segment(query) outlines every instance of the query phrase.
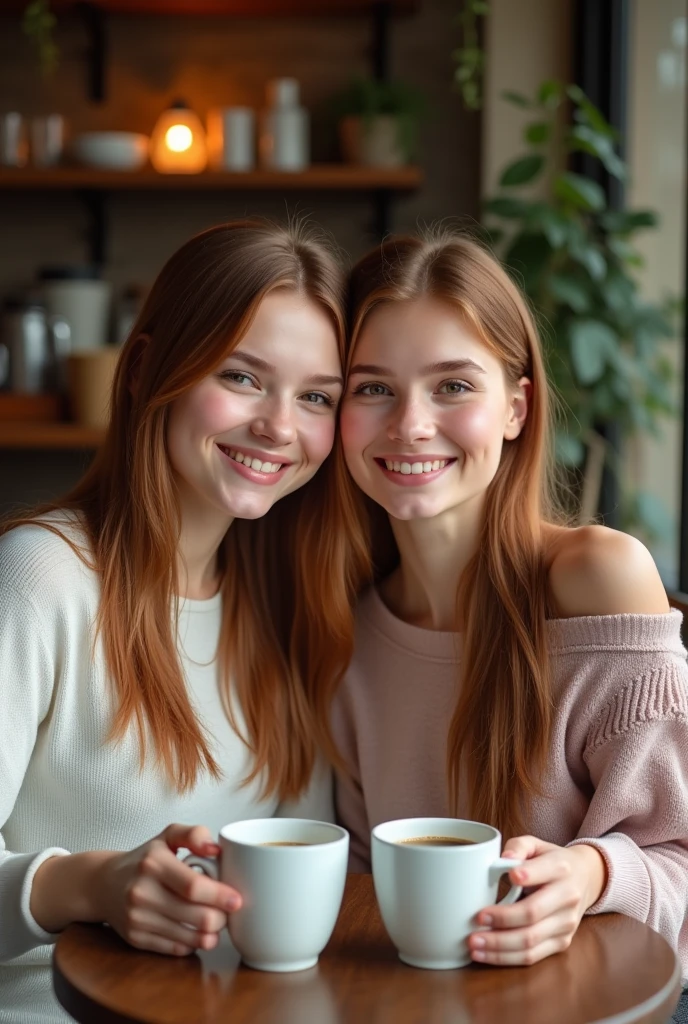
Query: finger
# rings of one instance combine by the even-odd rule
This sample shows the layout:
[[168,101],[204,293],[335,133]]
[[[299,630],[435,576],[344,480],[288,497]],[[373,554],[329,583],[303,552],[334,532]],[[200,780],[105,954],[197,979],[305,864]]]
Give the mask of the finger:
[[148,855],[141,863],[141,871],[156,879],[159,884],[187,902],[209,906],[227,912],[235,911],[240,907],[242,902],[240,894],[230,887],[194,870],[180,861],[170,853],[168,856]]
[[554,852],[544,853],[531,859],[521,867],[513,869],[508,873],[511,880],[517,884],[529,887],[538,886],[557,881],[563,881],[571,877],[572,867],[568,852],[555,847]]
[[138,949],[179,957],[188,955],[194,952],[193,948],[187,945],[175,942],[165,938],[146,932],[132,932],[128,936],[123,936],[128,943]]
[[213,933],[221,931],[227,924],[227,911],[220,910],[201,904],[191,903],[178,897],[167,889],[162,889],[158,886],[151,886],[149,890],[137,892],[136,904],[143,909],[154,911],[169,919],[194,928],[206,933]]
[[504,846],[502,856],[504,858],[525,860],[557,848],[550,844],[545,842],[534,836],[527,835],[510,839]]
[[572,935],[563,935],[548,939],[536,947],[514,951],[477,951],[472,954],[474,961],[486,964],[504,966],[525,966],[534,964],[547,957],[565,950],[570,946]]
[[129,929],[130,933],[140,936],[146,934],[167,940],[172,943],[195,949],[212,949],[217,945],[218,937],[216,933],[211,934],[196,930],[173,920],[155,911],[142,908],[134,908],[131,912],[129,917],[130,925]]
[[209,830],[204,826],[189,826],[177,824],[172,824],[161,833],[160,837],[174,853],[181,848],[188,849],[192,852],[202,856],[213,856],[219,854],[219,847]]
[[502,931],[477,932],[469,936],[468,943],[471,952],[511,952],[536,948],[550,939],[575,934],[579,919],[573,910],[562,910],[529,927]]
[[547,917],[561,911],[575,908],[578,903],[577,894],[565,881],[545,886],[515,904],[502,906],[496,905],[486,908],[476,916],[477,924],[489,926],[492,930],[512,929],[530,926]]

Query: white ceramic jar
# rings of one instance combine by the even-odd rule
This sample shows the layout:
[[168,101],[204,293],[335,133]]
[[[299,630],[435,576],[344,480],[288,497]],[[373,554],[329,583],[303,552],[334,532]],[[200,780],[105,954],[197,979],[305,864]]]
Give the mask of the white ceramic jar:
[[266,90],[267,106],[261,113],[259,149],[262,167],[269,170],[299,172],[305,170],[310,162],[310,113],[300,105],[298,80],[290,78],[280,78],[268,81]]

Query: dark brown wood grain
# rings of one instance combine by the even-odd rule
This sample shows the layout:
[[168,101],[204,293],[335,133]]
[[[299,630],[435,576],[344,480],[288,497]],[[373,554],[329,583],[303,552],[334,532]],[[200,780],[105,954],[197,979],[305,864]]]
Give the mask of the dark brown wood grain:
[[590,1024],[619,1014],[618,1023],[666,1024],[679,996],[680,976],[677,959],[664,939],[645,925],[621,915],[602,915],[584,920],[569,951],[527,968],[496,968],[477,966],[447,971],[422,971],[401,964],[382,924],[370,875],[349,876],[337,928],[317,967],[296,974],[268,974],[243,967],[227,938],[215,951],[179,960],[140,952],[129,947],[106,927],[74,924],[58,939],[53,960],[54,987],[61,1003],[81,1024],[122,1024],[134,1021],[146,1024],[207,1024],[231,1020],[232,1024],[474,1024]]

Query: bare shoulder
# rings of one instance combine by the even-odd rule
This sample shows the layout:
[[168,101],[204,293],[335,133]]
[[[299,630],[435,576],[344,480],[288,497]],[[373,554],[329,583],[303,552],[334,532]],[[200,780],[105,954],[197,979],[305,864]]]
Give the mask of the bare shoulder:
[[549,584],[560,617],[624,614],[665,614],[670,610],[665,590],[651,554],[639,540],[619,531],[595,525],[572,529],[556,530],[550,549]]

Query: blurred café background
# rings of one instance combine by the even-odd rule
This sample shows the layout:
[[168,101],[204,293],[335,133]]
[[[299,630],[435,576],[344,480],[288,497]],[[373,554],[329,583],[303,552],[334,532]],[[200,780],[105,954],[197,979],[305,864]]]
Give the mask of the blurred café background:
[[688,0],[87,0],[0,0],[0,511],[55,496],[75,482],[102,436],[108,386],[117,352],[152,281],[169,254],[193,233],[223,220],[256,213],[279,219],[302,214],[322,225],[351,260],[386,234],[442,221],[480,234],[506,261],[529,295],[545,339],[550,372],[560,397],[556,455],[573,517],[595,516],[648,542],[668,588],[688,590],[688,481],[683,404],[686,254],[686,59]]

